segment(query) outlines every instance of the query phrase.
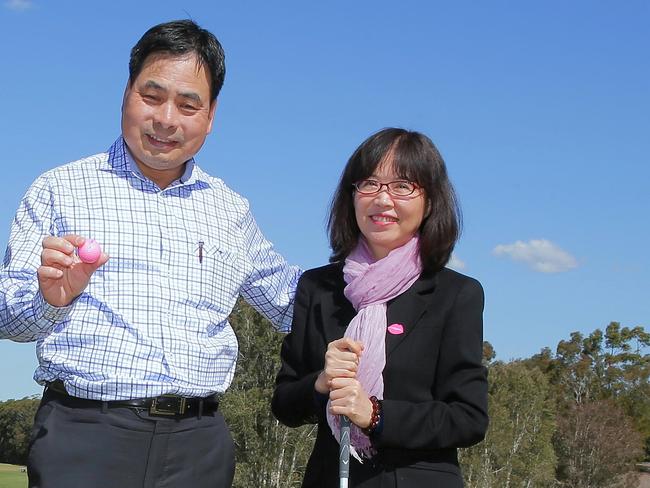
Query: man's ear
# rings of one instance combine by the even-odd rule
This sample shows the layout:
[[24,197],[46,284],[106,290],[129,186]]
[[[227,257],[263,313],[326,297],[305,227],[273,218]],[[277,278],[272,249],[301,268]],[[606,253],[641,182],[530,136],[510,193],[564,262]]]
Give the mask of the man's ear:
[[211,102],[209,109],[209,115],[208,113],[209,120],[209,124],[207,129],[207,133],[210,133],[212,129],[215,114],[218,103],[218,99],[215,99],[215,100]]
[[127,97],[129,94],[132,88],[131,80],[129,79],[128,78],[124,89],[124,90],[121,109],[124,110],[124,108],[126,101]]

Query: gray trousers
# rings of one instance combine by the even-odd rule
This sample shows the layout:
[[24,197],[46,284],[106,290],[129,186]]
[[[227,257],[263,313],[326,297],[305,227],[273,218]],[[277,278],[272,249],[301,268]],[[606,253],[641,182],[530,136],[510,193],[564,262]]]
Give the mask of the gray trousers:
[[230,488],[234,474],[234,445],[229,431],[220,412],[178,419],[151,416],[147,413],[126,407],[108,408],[78,406],[76,400],[46,389],[35,419],[30,445],[28,461],[29,488],[152,488],[156,487],[179,488]]

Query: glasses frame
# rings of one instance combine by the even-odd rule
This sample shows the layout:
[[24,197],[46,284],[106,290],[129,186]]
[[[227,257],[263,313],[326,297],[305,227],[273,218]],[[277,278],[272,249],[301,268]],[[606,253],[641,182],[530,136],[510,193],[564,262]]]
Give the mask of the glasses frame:
[[[382,192],[383,188],[386,187],[386,190],[391,197],[403,198],[412,196],[421,187],[415,183],[407,180],[397,180],[391,181],[387,183],[382,183],[375,179],[371,178],[366,178],[353,183],[352,185],[359,194],[366,196],[376,195]],[[413,185],[413,189],[410,193],[406,194],[397,194],[391,191],[390,185],[395,183],[407,183]],[[379,188],[375,191],[371,192],[365,192],[359,189],[358,185],[365,181],[371,181],[375,182],[379,184]]]

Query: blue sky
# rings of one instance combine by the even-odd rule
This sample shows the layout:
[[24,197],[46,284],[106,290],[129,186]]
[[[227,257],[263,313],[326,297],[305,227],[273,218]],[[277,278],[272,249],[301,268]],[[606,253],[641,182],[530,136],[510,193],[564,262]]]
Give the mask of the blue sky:
[[[49,168],[105,150],[119,134],[121,96],[126,82],[129,50],[147,28],[162,21],[190,17],[216,34],[227,52],[227,73],[213,132],[197,159],[199,164],[248,198],[261,228],[288,260],[305,268],[324,264],[329,256],[324,224],[328,203],[347,158],[361,141],[381,127],[398,126],[421,131],[431,137],[445,158],[464,210],[464,233],[454,255],[454,268],[481,280],[486,292],[485,338],[493,344],[500,360],[530,356],[546,345],[553,348],[575,330],[587,333],[612,321],[650,329],[648,289],[650,234],[648,230],[650,155],[650,5],[647,1],[447,2],[428,1],[234,2],[165,1],[49,2],[42,0],[0,0],[0,43],[4,48],[0,87],[4,104],[0,124],[6,184],[0,195],[0,244],[5,247],[17,203],[34,178]],[[0,341],[0,400],[41,392],[31,377],[36,364],[34,345]]]

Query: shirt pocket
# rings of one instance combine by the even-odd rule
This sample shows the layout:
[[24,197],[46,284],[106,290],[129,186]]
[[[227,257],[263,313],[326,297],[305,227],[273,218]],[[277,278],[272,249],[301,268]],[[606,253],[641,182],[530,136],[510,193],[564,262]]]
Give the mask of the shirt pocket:
[[186,250],[186,275],[180,277],[181,286],[184,286],[191,300],[196,300],[201,305],[212,308],[225,309],[236,300],[245,277],[244,262],[238,253],[210,241],[198,241],[194,243],[188,243]]

